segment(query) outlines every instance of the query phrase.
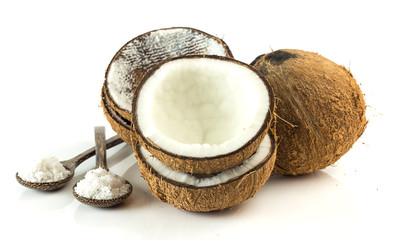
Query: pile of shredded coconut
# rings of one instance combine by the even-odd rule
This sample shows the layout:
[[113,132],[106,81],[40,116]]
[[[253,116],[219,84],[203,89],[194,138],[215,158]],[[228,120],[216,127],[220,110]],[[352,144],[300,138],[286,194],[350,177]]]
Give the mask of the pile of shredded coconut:
[[91,199],[102,200],[106,200],[120,197],[128,193],[130,185],[126,181],[120,177],[102,168],[96,168],[98,169],[91,170],[87,172],[84,179],[78,182],[74,190],[77,194],[83,197]]
[[25,181],[32,182],[53,182],[62,180],[68,177],[71,172],[64,167],[58,160],[56,157],[48,157],[32,162],[32,164],[24,169],[22,171],[18,172],[18,176]]

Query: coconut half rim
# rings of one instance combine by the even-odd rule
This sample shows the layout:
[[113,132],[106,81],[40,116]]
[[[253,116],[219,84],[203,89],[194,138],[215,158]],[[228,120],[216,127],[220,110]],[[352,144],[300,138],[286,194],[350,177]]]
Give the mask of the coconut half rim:
[[191,211],[197,211],[204,212],[220,210],[235,206],[253,196],[264,184],[270,176],[274,166],[276,151],[276,147],[275,138],[271,132],[265,136],[258,149],[251,157],[247,159],[239,166],[224,171],[213,176],[201,177],[197,177],[191,174],[175,171],[156,159],[135,141],[135,154],[143,177],[147,182],[154,196],[160,200],[179,208]]
[[119,136],[122,140],[131,146],[132,146],[132,143],[133,139],[131,136],[131,128],[130,121],[129,121],[121,116],[112,108],[111,104],[108,103],[108,101],[107,97],[105,93],[105,84],[102,89],[101,96],[101,104],[105,116],[109,122],[112,128]]
[[223,184],[229,181],[233,181],[239,178],[243,175],[249,172],[254,169],[259,165],[265,164],[267,162],[269,153],[273,152],[271,140],[267,134],[259,146],[256,152],[249,158],[243,161],[241,165],[228,169],[216,174],[206,175],[202,175],[198,176],[188,173],[178,171],[174,170],[166,165],[162,162],[157,159],[152,155],[144,148],[140,147],[141,156],[143,157],[147,164],[151,166],[154,171],[161,177],[166,179],[174,184],[196,188],[209,187],[220,184]]
[[130,118],[132,95],[133,97],[133,90],[147,71],[162,61],[174,57],[186,55],[195,55],[200,54],[215,55],[233,57],[232,53],[227,45],[223,40],[202,31],[196,29],[185,27],[173,27],[154,30],[140,35],[127,42],[116,54],[111,61],[105,73],[105,82],[108,92],[107,92],[109,103],[112,103],[114,110],[118,112],[123,118]]
[[255,152],[266,134],[273,115],[274,104],[272,90],[265,78],[249,65],[226,57],[210,56],[184,56],[171,59],[157,66],[145,76],[137,88],[132,101],[132,124],[138,137],[146,148],[150,152],[157,158],[176,170],[194,173],[215,173],[238,165]]

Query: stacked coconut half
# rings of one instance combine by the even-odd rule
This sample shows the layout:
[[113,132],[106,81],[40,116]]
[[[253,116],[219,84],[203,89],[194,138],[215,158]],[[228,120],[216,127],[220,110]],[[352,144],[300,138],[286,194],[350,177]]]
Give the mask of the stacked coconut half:
[[104,111],[114,130],[128,143],[132,145],[143,177],[147,182],[153,194],[160,200],[182,209],[202,212],[221,210],[234,206],[251,197],[261,188],[270,175],[274,166],[276,151],[275,139],[269,128],[273,119],[274,103],[272,90],[265,78],[250,65],[234,60],[228,47],[222,40],[197,30],[188,28],[171,28],[153,31],[139,36],[126,44],[115,56],[107,69],[105,82],[102,91],[102,103]]

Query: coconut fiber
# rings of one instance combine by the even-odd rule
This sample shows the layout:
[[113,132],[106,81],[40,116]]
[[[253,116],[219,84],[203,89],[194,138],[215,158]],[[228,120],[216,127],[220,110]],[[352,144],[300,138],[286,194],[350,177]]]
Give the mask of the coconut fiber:
[[275,113],[277,120],[276,132],[279,139],[276,164],[274,170],[277,173],[291,175],[307,174],[326,167],[334,163],[349,150],[356,141],[363,133],[367,123],[365,116],[365,103],[362,92],[352,74],[345,68],[315,53],[298,50],[285,49],[258,56],[251,64],[265,76],[272,87],[276,100],[276,108]]

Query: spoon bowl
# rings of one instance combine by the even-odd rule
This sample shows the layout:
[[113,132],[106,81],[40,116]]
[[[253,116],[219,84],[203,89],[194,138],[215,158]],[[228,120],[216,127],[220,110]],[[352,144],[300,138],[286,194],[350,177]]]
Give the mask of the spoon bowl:
[[21,177],[20,178],[17,172],[16,174],[16,178],[19,183],[24,186],[28,188],[29,188],[42,191],[51,191],[56,190],[63,187],[64,186],[72,179],[74,175],[74,171],[69,170],[71,169],[65,168],[70,171],[70,175],[65,178],[61,180],[52,182],[32,182],[23,180]]
[[[131,183],[124,179],[122,179],[127,186],[128,184],[128,189],[126,193],[118,197],[107,199],[98,199],[85,197],[78,194],[75,190],[77,186],[80,181],[75,184],[72,191],[75,198],[82,203],[93,206],[105,208],[106,207],[111,207],[119,204],[129,197],[133,190]],[[105,141],[105,127],[95,127],[95,138],[96,146],[95,144],[96,158],[96,168],[102,168],[109,172],[107,165],[106,154],[106,149],[107,149]]]
[[116,198],[108,199],[95,199],[87,198],[77,194],[74,190],[77,184],[77,183],[74,185],[73,190],[73,194],[76,199],[82,203],[84,203],[84,204],[96,207],[106,208],[107,207],[111,207],[119,204],[128,198],[131,194],[133,190],[133,188],[131,184],[127,181],[125,182],[129,185],[129,189],[127,193],[126,194]]
[[[28,188],[43,191],[52,191],[61,188],[67,184],[73,177],[76,169],[80,164],[91,157],[95,155],[95,146],[78,155],[71,159],[64,161],[59,162],[71,173],[67,177],[63,179],[58,181],[48,182],[33,182],[27,181],[21,178],[17,172],[16,175],[16,180],[22,185]],[[106,141],[106,146],[108,149],[113,147],[123,142],[123,141],[117,134]]]

